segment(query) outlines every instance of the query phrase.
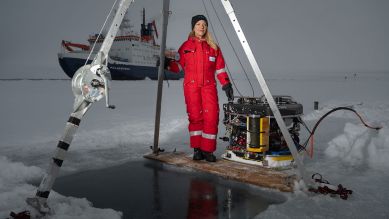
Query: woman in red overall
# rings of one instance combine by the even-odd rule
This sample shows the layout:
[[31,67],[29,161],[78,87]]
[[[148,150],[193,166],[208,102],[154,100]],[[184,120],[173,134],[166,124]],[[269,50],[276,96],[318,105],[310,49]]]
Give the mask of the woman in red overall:
[[185,74],[183,87],[189,122],[190,145],[194,150],[193,160],[205,160],[211,162],[216,162],[216,157],[212,154],[216,149],[216,139],[218,130],[219,114],[219,108],[216,84],[215,75],[226,93],[229,102],[233,100],[233,90],[227,73],[225,69],[225,63],[220,49],[213,40],[208,30],[208,23],[206,17],[202,15],[198,15],[191,18],[192,30],[189,34],[188,40],[184,42],[178,51],[178,54],[175,60],[171,60],[167,64],[169,70],[175,72],[179,72],[183,70]]

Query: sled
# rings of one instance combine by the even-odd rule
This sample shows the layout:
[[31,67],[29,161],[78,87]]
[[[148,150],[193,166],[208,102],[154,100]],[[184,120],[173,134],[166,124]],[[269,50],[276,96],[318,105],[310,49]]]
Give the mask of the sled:
[[192,158],[192,154],[187,154],[183,152],[161,152],[157,154],[148,154],[144,156],[145,158],[180,167],[187,168],[212,174],[228,179],[267,188],[276,189],[283,192],[293,192],[293,183],[296,178],[294,171],[290,169],[276,169],[268,168],[242,163],[235,162],[220,158],[214,163],[203,161],[194,161]]

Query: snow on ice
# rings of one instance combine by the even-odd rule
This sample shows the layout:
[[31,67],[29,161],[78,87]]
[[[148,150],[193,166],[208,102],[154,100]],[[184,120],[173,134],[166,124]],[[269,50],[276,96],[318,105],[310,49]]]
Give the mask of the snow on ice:
[[[345,80],[344,75],[329,74],[325,75],[269,75],[268,84],[273,94],[289,94],[304,105],[304,120],[311,128],[319,118],[331,109],[338,106],[351,106],[360,113],[367,123],[384,127],[379,131],[367,129],[352,112],[338,111],[322,121],[315,135],[315,142],[313,160],[306,156],[304,163],[308,174],[318,172],[333,185],[342,184],[354,192],[347,201],[334,197],[304,193],[298,190],[292,194],[282,194],[288,198],[284,203],[270,206],[267,210],[258,215],[257,218],[389,218],[389,189],[387,185],[389,181],[388,163],[389,149],[389,99],[388,74],[360,74],[355,78]],[[72,108],[73,98],[70,87],[70,81],[36,81],[21,80],[17,81],[0,81],[0,98],[2,102],[0,113],[2,121],[0,125],[0,218],[6,218],[10,211],[16,211],[25,209],[25,198],[35,195],[36,188],[30,182],[40,180],[64,128],[65,122]],[[70,174],[89,169],[98,169],[138,159],[149,150],[148,146],[152,144],[157,82],[146,80],[144,81],[116,81],[112,83],[111,102],[118,107],[114,110],[107,110],[102,102],[96,103],[84,118],[72,144],[60,174]],[[188,137],[186,129],[187,124],[182,89],[182,81],[170,81],[170,86],[164,88],[161,124],[160,145],[173,145],[165,147],[181,147],[187,151]],[[65,197],[53,191],[48,201],[56,214],[51,218],[120,218],[122,213],[109,209],[96,209],[86,198]],[[251,93],[246,82],[238,79],[237,83],[242,92]],[[320,101],[320,110],[313,110],[313,101]],[[221,104],[226,101],[223,91],[219,90]],[[223,153],[223,143],[219,142],[217,154]],[[224,127],[220,123],[219,136],[224,135]],[[256,96],[260,95],[260,88],[255,84]],[[300,139],[306,139],[307,134],[303,134]]]

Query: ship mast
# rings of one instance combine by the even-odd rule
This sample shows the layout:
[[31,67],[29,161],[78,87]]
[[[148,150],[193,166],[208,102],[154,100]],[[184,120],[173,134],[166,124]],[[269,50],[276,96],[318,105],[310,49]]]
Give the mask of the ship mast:
[[155,42],[152,32],[153,34],[153,23],[151,22],[146,24],[145,13],[145,8],[143,8],[142,13],[142,17],[141,32],[140,30],[141,36],[141,41],[146,42],[150,42],[152,40],[155,46]]

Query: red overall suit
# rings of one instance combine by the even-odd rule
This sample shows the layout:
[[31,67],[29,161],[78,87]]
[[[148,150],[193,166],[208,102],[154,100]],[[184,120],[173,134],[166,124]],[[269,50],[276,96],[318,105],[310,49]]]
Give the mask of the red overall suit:
[[219,114],[219,108],[216,84],[215,74],[222,86],[230,82],[225,69],[225,63],[220,49],[215,50],[204,40],[200,40],[194,37],[190,37],[182,45],[178,51],[179,57],[174,61],[168,64],[170,71],[177,72],[183,70],[185,74],[183,87],[189,122],[190,144],[191,148],[198,148],[206,152],[214,152],[216,149],[216,139],[218,130]]

